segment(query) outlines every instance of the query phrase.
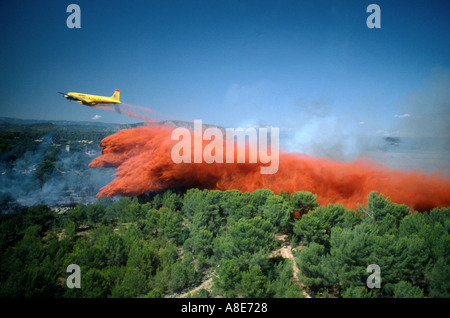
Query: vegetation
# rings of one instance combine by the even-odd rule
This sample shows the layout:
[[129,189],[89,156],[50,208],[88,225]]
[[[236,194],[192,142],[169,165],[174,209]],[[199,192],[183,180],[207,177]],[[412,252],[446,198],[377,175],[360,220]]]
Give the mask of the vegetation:
[[[294,233],[306,247],[297,253],[297,260],[301,274],[300,279],[310,290],[315,295],[336,293],[340,297],[450,297],[448,256],[449,252],[450,208],[434,209],[427,213],[410,212],[407,206],[394,203],[373,191],[369,196],[367,206],[360,206],[357,212],[346,210],[342,206],[330,204],[326,207],[320,207],[304,216],[294,225]],[[381,288],[368,289],[365,284],[369,274],[365,271],[370,264],[377,264],[381,271]]]
[[[184,293],[211,279],[210,288],[196,291],[189,297],[303,297],[304,292],[313,297],[450,297],[449,245],[450,237],[450,208],[435,209],[425,213],[410,212],[408,207],[393,203],[382,195],[374,192],[369,195],[367,205],[361,206],[355,211],[336,204],[319,207],[315,195],[305,192],[275,194],[267,188],[245,193],[234,190],[224,191],[191,189],[182,194],[168,190],[145,198],[122,198],[116,201],[102,200],[95,204],[77,206],[63,215],[56,214],[46,205],[39,205],[0,215],[0,297],[148,297],[155,298]],[[281,246],[274,233],[287,234],[294,251],[295,261],[273,255]],[[65,271],[69,264],[78,264],[81,270],[81,288],[68,288],[65,281],[71,275]],[[378,264],[381,270],[381,288],[367,288],[366,281],[370,274],[366,271],[368,264]],[[300,217],[294,217],[294,212],[304,209],[309,211]],[[299,267],[298,280],[294,278],[293,264]]]

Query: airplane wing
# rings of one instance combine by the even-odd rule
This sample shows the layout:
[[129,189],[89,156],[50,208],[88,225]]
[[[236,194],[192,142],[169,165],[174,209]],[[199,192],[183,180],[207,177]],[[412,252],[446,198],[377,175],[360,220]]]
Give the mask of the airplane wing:
[[65,93],[57,91],[57,93],[59,93],[63,95],[66,99],[73,100],[78,100],[78,98],[68,95],[68,93]]
[[81,98],[72,96],[67,94],[68,93],[58,92],[60,91],[56,92],[59,93],[63,95],[64,95],[65,98],[71,100],[80,101],[86,103],[92,103],[92,102]]

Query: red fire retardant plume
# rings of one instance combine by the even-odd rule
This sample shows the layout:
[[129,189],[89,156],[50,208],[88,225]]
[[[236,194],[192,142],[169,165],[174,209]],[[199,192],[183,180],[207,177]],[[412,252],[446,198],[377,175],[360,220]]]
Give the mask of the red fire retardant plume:
[[[102,155],[91,162],[90,167],[114,167],[117,171],[115,179],[100,190],[97,197],[108,197],[117,195],[130,196],[137,196],[152,190],[159,190],[171,188],[192,187],[223,190],[236,189],[244,192],[266,187],[277,193],[281,191],[309,191],[318,195],[318,201],[322,206],[331,203],[340,203],[349,208],[356,208],[358,203],[365,204],[369,193],[374,190],[389,196],[393,202],[406,204],[413,209],[422,211],[437,207],[450,206],[450,180],[436,174],[429,174],[419,171],[406,172],[392,169],[365,159],[360,159],[349,162],[340,162],[299,154],[280,152],[278,173],[265,175],[260,173],[261,163],[211,163],[185,163],[175,164],[171,157],[172,147],[179,141],[172,141],[170,137],[173,127],[147,125],[131,129],[122,130],[105,138],[101,143]],[[203,147],[210,142],[203,140]]]

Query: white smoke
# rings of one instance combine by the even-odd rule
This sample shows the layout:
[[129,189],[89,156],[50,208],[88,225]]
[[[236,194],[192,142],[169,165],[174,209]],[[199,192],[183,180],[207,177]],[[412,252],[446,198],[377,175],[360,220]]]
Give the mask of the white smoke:
[[331,110],[331,101],[323,97],[313,100],[298,99],[296,103],[296,107],[298,122],[295,128],[289,129],[284,136],[284,143],[290,152],[298,152],[320,157],[325,157],[336,160],[343,161],[349,161],[361,156],[377,142],[373,137],[365,122],[356,118],[352,121],[347,118],[344,123],[343,119],[333,114]]
[[332,101],[324,97],[313,100],[297,99],[296,108],[297,113],[292,115],[298,120],[298,124],[284,130],[283,142],[291,152],[298,152],[343,161],[348,161],[361,157],[366,157],[397,169],[409,170],[414,169],[421,169],[429,172],[434,171],[450,170],[450,70],[441,68],[434,70],[431,76],[425,80],[422,88],[411,92],[396,108],[398,113],[387,119],[387,114],[379,113],[374,113],[372,118],[363,120],[342,114],[337,115],[332,112]]
[[426,79],[423,87],[410,93],[402,103],[398,107],[404,114],[396,116],[398,119],[394,125],[394,129],[399,131],[400,135],[405,137],[445,139],[448,144],[450,136],[450,69],[436,68],[430,77]]
[[62,150],[54,160],[54,167],[52,172],[45,175],[41,182],[38,177],[39,166],[44,159],[47,153],[53,150],[55,146],[51,136],[45,136],[35,150],[27,152],[15,161],[12,165],[4,161],[0,161],[0,208],[5,212],[16,207],[25,206],[30,206],[42,203],[50,205],[69,205],[83,203],[95,202],[98,189],[112,181],[113,169],[90,169],[87,164],[95,158],[82,151],[70,151]]

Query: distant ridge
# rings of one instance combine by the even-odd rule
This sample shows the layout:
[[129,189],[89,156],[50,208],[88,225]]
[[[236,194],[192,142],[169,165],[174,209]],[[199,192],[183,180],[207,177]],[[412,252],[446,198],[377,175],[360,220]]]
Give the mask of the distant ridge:
[[120,126],[124,124],[111,123],[84,121],[79,121],[57,120],[47,120],[27,119],[23,119],[7,117],[0,117],[0,123],[7,123],[17,125],[23,125],[38,124],[47,123],[57,125],[59,126],[64,125],[75,125],[98,126],[102,126],[107,127]]
[[0,117],[0,131],[7,131],[11,132],[28,131],[58,130],[72,131],[101,131],[114,132],[122,129],[133,128],[144,124],[143,123],[129,124],[106,123],[102,122],[77,121],[59,120],[45,120],[23,119],[4,117]]
[[[117,131],[123,129],[132,128],[144,125],[144,122],[140,123],[130,124],[106,123],[102,122],[58,120],[46,120],[26,119],[22,119],[6,117],[0,117],[0,131],[23,131],[25,127],[29,131],[38,131],[51,129],[62,130],[98,130]],[[176,127],[184,127],[193,130],[194,127],[193,122],[174,120],[164,120],[162,121],[156,121],[151,124],[158,125],[162,125]],[[216,125],[203,124],[203,128],[215,127],[222,128]]]

